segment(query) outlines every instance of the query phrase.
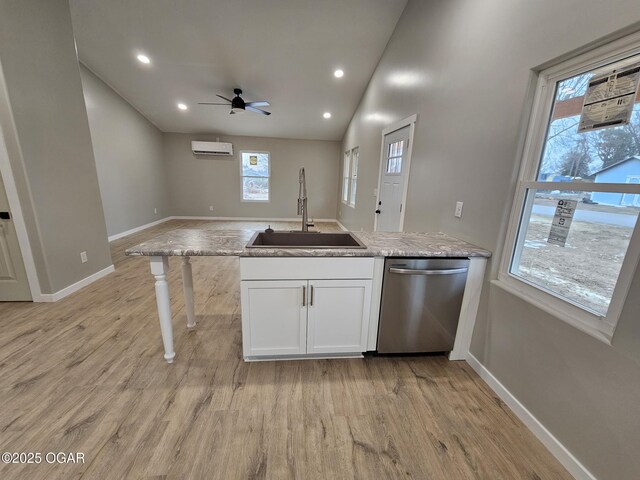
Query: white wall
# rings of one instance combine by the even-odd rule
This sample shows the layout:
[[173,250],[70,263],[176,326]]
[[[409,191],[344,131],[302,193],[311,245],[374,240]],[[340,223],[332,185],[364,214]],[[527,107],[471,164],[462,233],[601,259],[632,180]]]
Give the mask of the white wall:
[[120,96],[89,70],[81,64],[81,74],[86,105],[108,235],[114,235],[168,216],[166,179],[163,152],[162,132],[151,123]]
[[[598,341],[489,283],[496,274],[519,165],[523,118],[527,120],[532,69],[588,45],[640,21],[640,11],[637,0],[543,0],[523,2],[508,0],[434,0],[428,1],[410,0],[403,14],[344,137],[343,148],[361,147],[357,209],[341,206],[341,220],[349,229],[372,228],[380,151],[381,131],[387,124],[418,113],[406,212],[405,231],[443,231],[492,250],[495,254],[483,291],[480,311],[471,351],[599,480],[636,480],[640,467],[640,348],[640,275],[637,271],[612,347]],[[463,219],[453,217],[455,201],[465,201]]]
[[[332,141],[298,140],[257,137],[201,135],[166,133],[164,137],[164,148],[169,189],[169,198],[172,215],[279,218],[291,218],[297,215],[298,179],[299,168],[305,166],[309,203],[309,215],[315,218],[335,218],[337,203],[337,182],[340,157],[340,143]],[[239,154],[242,150],[268,151],[271,155],[271,199],[269,203],[241,202]],[[212,141],[217,140],[234,143],[234,157],[194,157],[191,148],[191,140]],[[208,206],[213,206],[214,210],[210,211]]]

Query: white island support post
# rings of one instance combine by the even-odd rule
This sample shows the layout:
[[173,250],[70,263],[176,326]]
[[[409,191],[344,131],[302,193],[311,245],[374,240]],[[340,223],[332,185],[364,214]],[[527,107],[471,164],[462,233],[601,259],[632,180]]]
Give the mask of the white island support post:
[[190,257],[186,256],[182,256],[182,273],[184,297],[187,320],[187,328],[191,329],[195,328],[196,324],[194,308],[193,280],[192,273],[192,267],[190,261]]
[[169,363],[173,362],[175,355],[173,345],[172,316],[170,302],[169,289],[167,279],[167,274],[169,269],[168,258],[165,256],[151,256],[151,271],[155,278],[155,289],[158,314],[164,348],[164,358]]
[[[167,276],[169,268],[168,257],[164,256],[151,256],[151,271],[155,278],[155,287],[157,306],[160,325],[164,348],[164,358],[169,363],[173,363],[175,355],[173,344],[172,315],[171,311],[169,291]],[[196,325],[194,306],[194,302],[192,269],[189,256],[182,257],[182,270],[183,288],[187,321],[187,327],[192,330]]]

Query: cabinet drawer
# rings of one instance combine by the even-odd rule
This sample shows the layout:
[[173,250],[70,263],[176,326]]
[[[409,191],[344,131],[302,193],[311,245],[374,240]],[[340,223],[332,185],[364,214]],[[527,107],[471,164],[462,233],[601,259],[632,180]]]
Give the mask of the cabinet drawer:
[[317,279],[373,279],[374,263],[374,257],[284,257],[240,257],[240,264],[241,280],[274,280]]

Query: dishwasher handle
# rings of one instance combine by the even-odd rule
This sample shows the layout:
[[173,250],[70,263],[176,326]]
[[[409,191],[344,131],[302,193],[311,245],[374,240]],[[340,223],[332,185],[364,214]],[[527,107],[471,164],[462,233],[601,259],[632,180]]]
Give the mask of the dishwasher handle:
[[439,269],[419,270],[400,268],[392,267],[388,269],[390,273],[408,275],[448,275],[466,273],[469,267],[446,269]]

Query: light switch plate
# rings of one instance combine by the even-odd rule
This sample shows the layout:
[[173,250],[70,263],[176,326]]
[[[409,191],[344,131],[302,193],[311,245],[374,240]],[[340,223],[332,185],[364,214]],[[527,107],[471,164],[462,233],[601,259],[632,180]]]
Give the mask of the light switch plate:
[[88,260],[87,254],[86,251],[84,251],[80,253],[81,261],[82,263],[86,263]]
[[457,202],[456,205],[454,216],[461,219],[463,207],[463,202]]

